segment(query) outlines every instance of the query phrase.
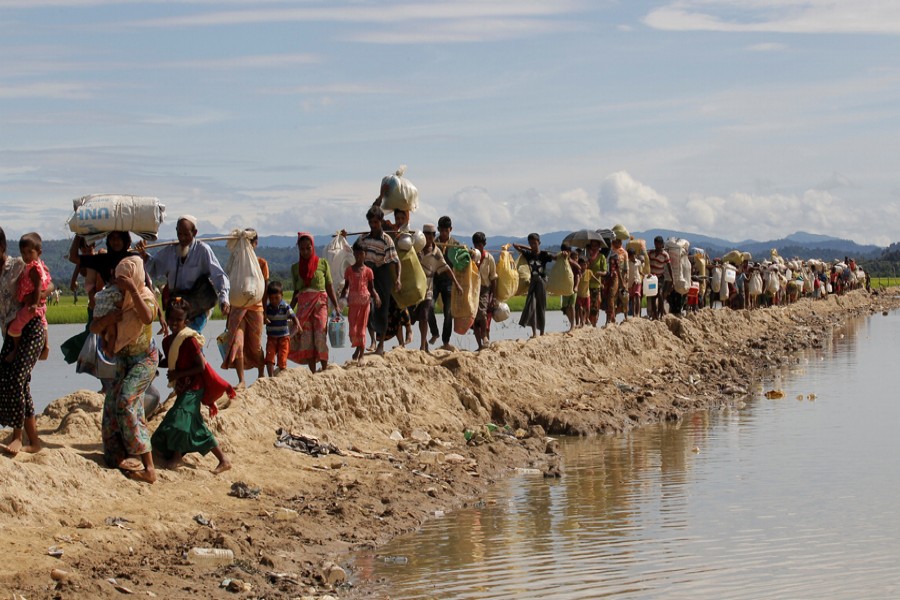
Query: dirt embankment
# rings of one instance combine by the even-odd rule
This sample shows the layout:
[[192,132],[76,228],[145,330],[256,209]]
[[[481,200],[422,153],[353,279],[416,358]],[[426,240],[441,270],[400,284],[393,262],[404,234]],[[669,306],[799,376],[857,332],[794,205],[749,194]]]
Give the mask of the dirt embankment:
[[[212,428],[235,463],[234,470],[213,476],[214,457],[191,457],[179,470],[161,470],[154,486],[136,483],[103,466],[99,431],[102,397],[82,390],[53,402],[37,422],[47,447],[40,454],[0,460],[0,521],[4,534],[0,552],[0,589],[29,598],[120,597],[111,579],[135,593],[166,598],[210,598],[231,595],[219,585],[229,578],[239,597],[316,597],[349,595],[339,584],[345,572],[334,565],[354,549],[376,546],[423,523],[432,514],[462,506],[516,466],[554,471],[559,467],[547,434],[588,434],[617,431],[642,424],[680,418],[687,411],[739,401],[748,391],[741,386],[760,370],[789,361],[792,352],[826,343],[833,327],[851,317],[896,308],[893,295],[872,296],[858,292],[841,298],[749,312],[711,310],[658,322],[637,319],[609,329],[587,329],[530,340],[502,342],[482,353],[393,351],[383,358],[371,357],[363,368],[334,366],[315,377],[302,368],[254,384],[212,422]],[[275,446],[277,428],[313,435],[343,451],[319,458]],[[184,554],[194,546],[232,549],[237,563],[216,569],[191,563]],[[237,481],[260,490],[257,498],[241,498],[228,494]]]

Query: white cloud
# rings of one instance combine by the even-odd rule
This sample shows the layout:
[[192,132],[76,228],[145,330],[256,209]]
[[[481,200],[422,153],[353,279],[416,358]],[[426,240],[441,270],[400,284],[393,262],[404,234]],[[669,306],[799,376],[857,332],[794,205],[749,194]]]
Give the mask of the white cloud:
[[347,35],[342,38],[348,41],[379,44],[405,44],[456,43],[496,41],[528,37],[575,29],[576,25],[569,23],[544,21],[532,19],[510,18],[486,18],[482,19],[458,19],[445,22],[430,21],[410,27],[370,30]]
[[222,111],[207,111],[192,114],[176,116],[177,115],[150,115],[139,117],[137,120],[142,123],[150,125],[157,125],[181,127],[193,127],[223,122],[231,119],[232,115]]
[[555,16],[569,13],[582,9],[585,3],[572,0],[524,0],[513,2],[488,0],[477,2],[454,2],[448,1],[381,4],[376,5],[348,2],[298,8],[254,8],[245,10],[219,11],[131,22],[131,25],[151,27],[196,26],[211,26],[259,23],[312,22],[349,22],[379,24],[415,21],[539,17]]
[[643,22],[650,27],[672,31],[768,32],[781,33],[847,33],[900,34],[900,3],[877,0],[859,0],[838,2],[834,0],[678,0],[651,11],[644,17]]
[[675,229],[679,227],[679,220],[672,209],[668,199],[649,186],[639,182],[624,170],[609,175],[601,182],[598,200],[604,221],[608,223],[606,227],[619,222],[630,229],[666,228]]
[[12,83],[7,82],[0,86],[0,98],[12,99],[41,98],[72,100],[83,100],[92,98],[97,90],[80,83],[56,82]]
[[[863,206],[840,197],[827,190],[810,189],[799,193],[755,194],[737,191],[726,196],[706,195],[699,193],[690,194],[684,204],[683,230],[721,237],[733,241],[748,239],[764,240],[780,238],[799,230],[856,240],[860,243],[887,245],[890,241],[889,228],[878,231],[872,231],[872,208]],[[884,223],[890,223],[893,215],[897,214],[900,203],[889,202],[878,205],[876,217]]]
[[165,62],[149,65],[150,67],[163,68],[222,70],[247,69],[261,69],[278,68],[301,65],[315,64],[321,62],[321,58],[313,54],[274,54],[270,55],[253,55],[226,57],[222,58],[188,60]]
[[746,50],[753,52],[779,52],[787,49],[788,45],[781,43],[770,42],[766,43],[760,43],[751,45],[746,47]]
[[492,198],[485,188],[473,186],[457,191],[450,199],[448,203],[448,212],[452,213],[454,229],[468,233],[474,233],[475,231],[494,232],[506,231],[511,223],[512,215],[506,203],[497,201]]
[[395,86],[383,86],[359,83],[332,83],[334,84],[304,85],[277,87],[267,87],[259,89],[260,93],[266,94],[303,95],[320,95],[324,96],[345,95],[368,95],[391,94],[403,94],[403,90]]

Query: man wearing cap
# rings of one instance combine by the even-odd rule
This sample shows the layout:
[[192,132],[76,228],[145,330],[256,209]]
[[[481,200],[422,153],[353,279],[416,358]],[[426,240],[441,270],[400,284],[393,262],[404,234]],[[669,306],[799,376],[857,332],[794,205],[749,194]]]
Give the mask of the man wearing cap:
[[[146,264],[146,272],[153,279],[166,277],[168,296],[190,290],[204,277],[213,284],[223,315],[227,315],[230,311],[229,298],[230,284],[227,276],[209,245],[197,239],[197,218],[191,215],[182,215],[177,219],[176,228],[178,244],[165,247],[152,257],[147,254],[145,242],[139,242],[137,248]],[[187,326],[199,332],[205,325],[209,314],[205,310],[190,321]]]
[[455,276],[452,269],[446,261],[442,252],[435,245],[437,229],[434,224],[428,223],[423,225],[422,230],[426,241],[422,251],[417,254],[426,277],[427,286],[425,299],[415,307],[415,316],[418,321],[421,338],[420,349],[428,353],[429,349],[427,337],[427,331],[429,320],[433,313],[434,279],[439,274],[450,279],[453,285],[460,291],[463,291]]

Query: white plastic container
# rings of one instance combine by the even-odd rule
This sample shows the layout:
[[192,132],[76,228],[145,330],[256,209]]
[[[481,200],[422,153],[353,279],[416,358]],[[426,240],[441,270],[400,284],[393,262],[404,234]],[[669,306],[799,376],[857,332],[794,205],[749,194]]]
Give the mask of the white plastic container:
[[216,568],[233,564],[234,560],[234,554],[232,550],[228,549],[195,547],[190,550],[187,557],[190,562],[197,565],[210,568]]
[[643,297],[652,297],[658,295],[658,279],[656,275],[651,275],[644,278],[643,283]]
[[730,265],[725,265],[725,282],[729,284],[735,283],[736,279],[736,269],[732,267],[729,269]]

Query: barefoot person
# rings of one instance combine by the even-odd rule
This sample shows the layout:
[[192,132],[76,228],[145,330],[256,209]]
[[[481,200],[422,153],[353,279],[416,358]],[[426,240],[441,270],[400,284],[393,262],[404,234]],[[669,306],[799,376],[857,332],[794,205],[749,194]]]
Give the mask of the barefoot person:
[[[433,306],[437,277],[442,276],[448,278],[458,290],[462,292],[462,288],[456,278],[451,267],[447,264],[443,252],[435,244],[437,229],[432,223],[425,223],[422,230],[426,242],[418,257],[426,278],[426,295],[424,300],[416,306],[415,311],[419,323],[420,335],[420,351],[429,352],[429,344],[435,340],[427,340],[427,329],[430,325],[433,314]],[[444,305],[445,315],[449,307],[449,299]]]
[[[238,390],[246,387],[244,374],[246,369],[257,369],[257,376],[262,378],[265,361],[262,346],[262,335],[264,320],[264,307],[262,299],[258,304],[242,308],[232,306],[228,315],[226,330],[228,334],[228,349],[222,364],[223,369],[235,369],[238,379]],[[269,281],[269,272],[268,263],[264,258],[256,257],[264,280],[263,286]],[[255,251],[258,244],[258,233],[254,230],[248,229],[252,236],[249,242]]]
[[292,266],[293,294],[290,305],[297,315],[302,330],[299,334],[300,348],[289,355],[290,359],[300,364],[307,364],[311,372],[316,373],[316,364],[319,363],[323,372],[327,366],[329,355],[327,343],[328,307],[329,300],[335,310],[339,309],[329,265],[326,260],[320,260],[315,251],[313,235],[301,231],[298,236],[299,261]]
[[485,250],[487,241],[486,234],[479,231],[472,235],[473,246],[480,256],[476,263],[478,269],[480,286],[478,307],[474,323],[474,329],[478,350],[482,350],[489,335],[489,317],[488,313],[497,308],[496,292],[498,277],[495,258]]
[[186,314],[189,307],[188,303],[177,296],[165,312],[170,333],[162,342],[168,379],[177,394],[175,401],[151,439],[153,447],[168,461],[170,468],[177,467],[186,453],[197,452],[204,456],[211,451],[218,460],[218,464],[211,472],[218,474],[230,469],[232,464],[205,423],[201,414],[200,404],[208,405],[211,418],[217,414],[216,399],[224,393],[233,398],[235,393],[232,387],[214,372],[203,356],[202,349],[205,341],[199,333],[187,327]]
[[357,365],[362,365],[366,342],[365,336],[367,329],[371,300],[376,308],[380,308],[381,300],[374,287],[374,275],[371,269],[364,264],[365,248],[358,242],[353,244],[354,264],[346,268],[344,275],[344,285],[339,296],[348,299],[349,311],[349,334],[351,345],[355,349],[352,359],[357,361]]
[[[91,321],[91,332],[102,336],[107,327],[116,327],[115,349],[117,364],[116,376],[106,392],[101,422],[104,457],[108,466],[122,469],[131,478],[149,483],[155,482],[156,475],[151,452],[150,434],[145,417],[143,399],[156,374],[158,363],[158,352],[152,338],[152,323],[157,310],[155,297],[151,289],[146,286],[142,259],[132,256],[124,259],[116,266],[114,283],[124,294],[123,308]],[[140,463],[136,462],[131,456],[140,456]]]
[[381,304],[370,313],[370,318],[377,340],[376,354],[383,355],[390,309],[391,290],[400,291],[401,287],[401,270],[399,257],[391,237],[384,232],[382,227],[384,215],[382,209],[374,205],[366,212],[366,218],[371,231],[361,236],[357,241],[365,251],[365,265],[372,269],[374,276],[374,288],[381,300]]
[[268,376],[273,377],[276,373],[275,368],[277,362],[278,372],[286,371],[290,348],[290,323],[292,322],[298,332],[303,329],[290,306],[283,298],[283,286],[279,280],[268,282],[266,293],[265,319],[267,338],[265,356],[265,360]]
[[[32,371],[45,345],[46,333],[40,318],[34,317],[22,329],[18,351],[14,360],[9,363],[0,361],[0,426],[13,428],[12,435],[2,447],[3,451],[12,456],[20,452],[37,453],[42,446],[37,432],[33,402],[29,385]],[[13,349],[13,339],[7,335],[7,328],[22,307],[16,296],[18,278],[25,270],[25,264],[21,258],[14,258],[7,255],[7,240],[4,232],[0,228],[0,327],[4,338],[0,355],[5,355]],[[23,443],[25,433],[29,444]]]
[[527,238],[529,245],[513,244],[514,248],[524,256],[531,271],[531,279],[524,306],[519,323],[522,327],[530,326],[532,330],[532,337],[545,334],[546,286],[547,277],[546,270],[546,265],[554,259],[553,255],[540,249],[540,236],[536,233],[530,233]]

